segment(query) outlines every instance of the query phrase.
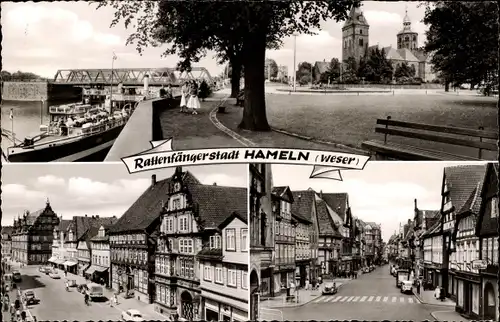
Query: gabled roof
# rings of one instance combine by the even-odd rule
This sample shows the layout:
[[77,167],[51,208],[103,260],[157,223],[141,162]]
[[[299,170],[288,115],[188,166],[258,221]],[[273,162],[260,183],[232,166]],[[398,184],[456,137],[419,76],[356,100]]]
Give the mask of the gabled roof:
[[346,193],[324,193],[320,194],[320,196],[335,212],[342,219],[343,223],[347,223],[348,220],[347,215],[347,206],[348,194]]
[[218,228],[221,230],[225,228],[228,225],[236,218],[237,218],[243,222],[243,223],[248,224],[248,221],[246,217],[238,212],[234,212],[229,216],[220,224]]
[[486,165],[459,165],[461,166],[445,167],[444,170],[444,174],[446,181],[448,184],[450,199],[453,207],[458,211],[462,208],[470,196],[471,192],[477,187],[478,183],[483,182],[486,169]]
[[293,195],[289,187],[287,186],[278,186],[272,188],[272,194],[279,198],[290,202],[291,203],[295,202],[294,201]]
[[292,193],[294,198],[294,202],[291,207],[292,213],[299,214],[308,220],[312,221],[312,210],[315,203],[315,192],[312,190],[305,190],[301,191],[293,191]]
[[[126,232],[130,231],[143,230],[149,227],[155,220],[159,218],[163,203],[167,198],[167,194],[169,190],[169,186],[173,179],[170,177],[163,180],[158,181],[153,185],[149,186],[144,192],[130,207],[120,218],[117,222],[110,230],[111,233]],[[201,184],[189,171],[183,172],[183,179],[185,183]]]
[[419,62],[419,60],[409,49],[405,48],[400,48],[402,49],[398,49],[397,52],[405,61],[412,62]]
[[247,208],[247,189],[243,188],[208,185],[195,184],[188,187],[194,203],[198,204],[199,214],[205,228],[216,228],[227,218],[234,212],[238,213],[240,216],[245,217],[248,211]]
[[322,74],[328,71],[330,66],[330,62],[320,61],[316,61],[314,65],[314,67],[317,67],[320,74]]
[[316,210],[318,221],[319,231],[319,235],[330,235],[334,237],[342,237],[330,214],[325,201],[324,200],[320,200],[316,202]]
[[404,58],[402,57],[401,56],[396,49],[391,46],[387,46],[389,47],[384,47],[383,49],[388,60],[397,60],[404,61]]

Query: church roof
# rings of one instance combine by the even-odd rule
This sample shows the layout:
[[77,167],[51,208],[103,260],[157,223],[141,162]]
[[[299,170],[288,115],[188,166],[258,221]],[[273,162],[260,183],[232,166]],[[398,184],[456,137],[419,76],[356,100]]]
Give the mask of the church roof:
[[357,7],[353,5],[353,6],[345,23],[344,24],[343,29],[352,25],[358,25],[369,26],[368,22],[366,20],[360,7],[359,6]]
[[384,47],[383,49],[386,55],[386,58],[389,60],[404,60],[403,56],[402,58],[401,56],[397,50],[391,46],[387,46],[389,47]]
[[400,48],[402,49],[398,49],[397,52],[403,59],[404,60],[410,62],[418,62],[419,60],[409,49],[405,48]]

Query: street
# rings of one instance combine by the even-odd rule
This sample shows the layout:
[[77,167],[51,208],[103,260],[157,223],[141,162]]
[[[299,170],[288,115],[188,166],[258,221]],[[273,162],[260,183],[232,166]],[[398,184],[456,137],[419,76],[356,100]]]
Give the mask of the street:
[[[70,288],[69,292],[65,290],[64,277],[64,273],[60,271],[61,279],[53,279],[43,273],[38,271],[39,266],[26,266],[20,269],[22,276],[22,282],[18,283],[18,287],[23,293],[28,290],[33,290],[36,296],[41,301],[37,304],[28,306],[28,321],[34,317],[38,320],[76,320],[80,321],[91,320],[97,321],[102,320],[121,320],[121,312],[131,307],[124,308],[122,304],[117,307],[109,305],[108,298],[104,298],[98,302],[91,301],[89,306],[85,305],[84,300],[84,296],[74,288]],[[150,316],[139,307],[137,307],[143,314],[145,319],[151,319],[158,320],[159,316]],[[10,316],[4,315],[3,321],[10,321]],[[109,296],[109,291],[105,290],[105,295]],[[11,294],[11,298],[15,299],[15,294]]]
[[370,273],[360,275],[358,279],[353,280],[345,284],[336,295],[324,295],[300,307],[288,308],[282,308],[284,320],[294,321],[305,320],[349,320],[353,319],[362,320],[422,320],[433,319],[430,313],[440,309],[435,306],[420,304],[416,298],[412,295],[402,294],[396,286],[394,277],[389,274],[389,266],[386,265],[378,267]]

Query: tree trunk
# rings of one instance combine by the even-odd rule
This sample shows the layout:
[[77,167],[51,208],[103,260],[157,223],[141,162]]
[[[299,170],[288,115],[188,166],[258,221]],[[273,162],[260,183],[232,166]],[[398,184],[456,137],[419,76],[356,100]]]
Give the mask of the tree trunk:
[[240,91],[240,83],[242,67],[240,60],[238,59],[232,58],[234,59],[231,59],[232,72],[231,77],[231,93],[230,97],[235,99],[238,95]]
[[243,117],[241,122],[238,127],[242,129],[254,131],[271,131],[266,115],[265,94],[265,68],[266,34],[263,32],[255,32],[247,36],[242,51],[244,72],[245,88]]

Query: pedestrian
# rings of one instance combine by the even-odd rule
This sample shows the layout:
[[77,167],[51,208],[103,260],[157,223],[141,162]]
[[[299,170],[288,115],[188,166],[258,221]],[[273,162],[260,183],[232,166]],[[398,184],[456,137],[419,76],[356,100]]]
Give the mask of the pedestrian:
[[190,96],[187,104],[187,108],[192,111],[193,116],[199,113],[196,111],[200,109],[200,103],[198,97],[198,87],[195,81],[191,82],[190,93],[189,91]]

